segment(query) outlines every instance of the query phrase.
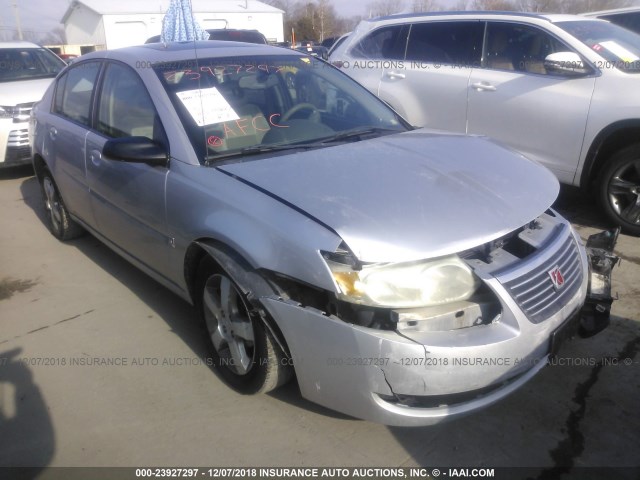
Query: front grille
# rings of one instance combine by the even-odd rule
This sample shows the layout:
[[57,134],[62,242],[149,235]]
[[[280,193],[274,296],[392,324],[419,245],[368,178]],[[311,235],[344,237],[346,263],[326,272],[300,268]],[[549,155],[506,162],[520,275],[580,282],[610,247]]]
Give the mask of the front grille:
[[8,144],[8,148],[25,147],[29,147],[29,141],[28,128],[24,129],[9,131],[7,146]]
[[[503,283],[503,285],[512,296],[523,311],[533,323],[540,323],[559,311],[570,299],[580,287],[583,280],[582,268],[578,246],[570,233],[558,250],[549,258],[531,270],[524,271],[516,278]],[[551,279],[550,272],[557,267],[561,270],[564,282],[560,288],[556,289]]]

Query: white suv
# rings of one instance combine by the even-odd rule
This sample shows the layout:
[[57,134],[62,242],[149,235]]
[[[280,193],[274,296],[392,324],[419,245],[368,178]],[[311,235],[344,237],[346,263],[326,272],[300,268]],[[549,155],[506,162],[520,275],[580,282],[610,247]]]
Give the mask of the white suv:
[[46,89],[58,72],[64,67],[65,63],[49,50],[29,42],[1,42],[0,47],[0,168],[21,164],[30,164],[31,158],[28,135],[29,116],[33,104],[41,99]]
[[330,60],[394,108],[414,125],[494,137],[548,167],[563,183],[582,187],[596,193],[607,216],[629,233],[640,234],[640,36],[608,22],[579,16],[484,12],[439,12],[430,14],[398,15],[364,21],[331,55]]

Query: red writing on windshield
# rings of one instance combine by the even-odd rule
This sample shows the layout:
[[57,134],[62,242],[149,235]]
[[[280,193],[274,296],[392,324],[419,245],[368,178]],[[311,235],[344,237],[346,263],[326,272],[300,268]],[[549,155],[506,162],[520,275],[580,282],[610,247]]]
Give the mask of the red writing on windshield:
[[223,139],[217,136],[211,136],[207,139],[207,143],[211,146],[214,147],[218,147],[223,145],[224,141]]
[[261,132],[268,132],[272,127],[277,128],[289,128],[289,126],[277,124],[281,115],[279,114],[270,114],[268,121],[263,115],[257,115],[253,117],[243,117],[236,120],[223,123],[224,134],[225,138],[249,135],[255,135]]

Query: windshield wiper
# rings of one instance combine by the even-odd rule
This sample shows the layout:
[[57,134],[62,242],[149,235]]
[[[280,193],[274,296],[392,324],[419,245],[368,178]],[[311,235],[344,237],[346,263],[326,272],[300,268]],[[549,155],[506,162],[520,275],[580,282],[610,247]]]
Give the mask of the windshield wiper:
[[205,165],[209,166],[221,160],[232,158],[255,155],[265,153],[292,150],[305,150],[324,147],[350,139],[377,134],[381,134],[400,133],[402,130],[378,127],[371,127],[361,129],[342,132],[332,136],[315,139],[308,143],[290,144],[258,145],[244,148],[231,152],[207,156],[205,160]]
[[273,145],[258,145],[250,147],[246,147],[236,151],[217,155],[210,155],[205,160],[205,165],[208,166],[220,160],[230,158],[255,155],[265,153],[292,150],[304,150],[314,148],[318,148],[322,146],[318,144],[298,144],[280,145],[277,144]]
[[333,136],[320,139],[317,140],[322,143],[334,143],[370,135],[379,134],[378,136],[385,134],[400,133],[404,130],[399,130],[395,129],[378,127],[369,127],[367,128],[350,130],[339,133]]

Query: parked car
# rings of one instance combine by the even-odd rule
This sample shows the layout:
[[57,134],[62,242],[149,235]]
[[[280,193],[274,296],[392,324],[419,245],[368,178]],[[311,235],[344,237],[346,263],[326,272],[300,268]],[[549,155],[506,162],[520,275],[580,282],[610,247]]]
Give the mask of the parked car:
[[321,58],[324,60],[328,60],[328,49],[321,45],[317,45],[312,42],[303,42],[293,48],[296,50],[305,53],[309,55]]
[[344,42],[351,33],[352,32],[348,32],[337,39],[332,45],[329,49],[327,53],[328,57],[330,57],[335,50]]
[[[412,129],[398,114],[346,75],[321,60],[277,47],[203,42],[186,49],[183,44],[153,44],[84,55],[61,73],[33,110],[33,165],[42,188],[52,234],[65,241],[86,230],[183,299],[196,305],[211,338],[214,369],[230,386],[244,393],[266,392],[284,383],[294,372],[304,398],[350,415],[394,425],[428,425],[468,413],[503,398],[533,377],[575,324],[586,301],[582,327],[592,334],[606,325],[611,298],[601,288],[610,273],[601,273],[597,299],[588,293],[590,275],[584,246],[570,224],[550,207],[560,186],[549,170],[484,138]],[[295,75],[291,85],[284,76]]]
[[325,38],[322,42],[320,42],[321,45],[329,50],[335,43],[340,37],[341,36],[334,36],[332,37]]
[[57,55],[66,63],[69,63],[79,57],[79,55],[75,54],[61,54]]
[[501,141],[551,169],[562,183],[582,187],[596,195],[609,218],[629,233],[640,235],[640,98],[637,93],[640,73],[640,36],[608,22],[579,16],[484,12],[461,12],[393,16],[363,21],[349,38],[332,53],[330,60],[390,105],[413,124],[458,132],[485,134]]
[[[265,36],[257,30],[241,29],[206,29],[207,33],[209,33],[209,40],[231,41],[252,43],[259,44],[269,44]],[[145,43],[157,43],[161,41],[161,35],[157,35],[149,38]]]
[[633,31],[640,34],[640,7],[627,7],[623,8],[583,13],[584,16],[603,19],[615,24]]
[[21,164],[29,164],[31,160],[28,135],[29,116],[33,103],[39,100],[54,77],[64,67],[65,63],[49,50],[29,42],[0,42],[0,169]]

